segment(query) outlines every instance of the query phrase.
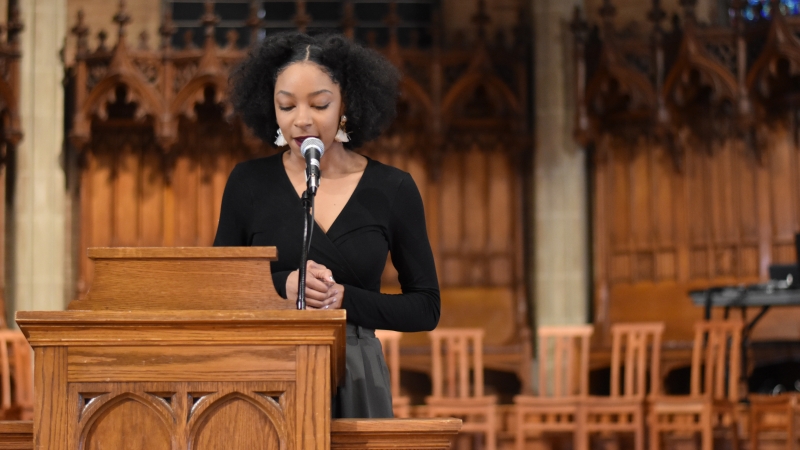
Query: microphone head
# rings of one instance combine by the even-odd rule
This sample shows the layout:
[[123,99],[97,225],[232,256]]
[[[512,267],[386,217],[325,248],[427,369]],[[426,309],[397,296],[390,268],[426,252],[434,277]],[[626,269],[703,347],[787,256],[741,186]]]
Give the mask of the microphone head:
[[302,143],[300,149],[301,153],[304,157],[309,149],[314,148],[318,149],[321,158],[324,153],[324,145],[322,141],[317,138],[312,137],[310,138],[306,138]]

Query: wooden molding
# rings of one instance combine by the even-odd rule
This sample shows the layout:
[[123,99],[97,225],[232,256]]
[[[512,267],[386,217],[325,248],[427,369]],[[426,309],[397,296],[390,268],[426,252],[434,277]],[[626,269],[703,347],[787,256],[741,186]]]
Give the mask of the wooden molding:
[[280,297],[275,291],[269,263],[277,259],[277,249],[272,247],[156,247],[152,248],[92,248],[88,250],[89,258],[94,262],[95,278],[91,289],[86,298],[73,301],[68,306],[69,310],[286,310],[297,308],[294,303]]
[[[376,449],[441,450],[449,449],[452,441],[461,427],[461,420],[455,419],[340,419],[331,421],[331,449],[344,450]],[[2,421],[0,425],[0,449],[17,450],[33,450],[33,421]]]

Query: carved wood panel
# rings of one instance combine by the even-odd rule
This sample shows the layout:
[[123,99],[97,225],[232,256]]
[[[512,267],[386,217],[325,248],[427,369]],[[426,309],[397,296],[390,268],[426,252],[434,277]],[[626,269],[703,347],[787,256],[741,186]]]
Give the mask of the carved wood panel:
[[[180,140],[172,154],[163,155],[156,149],[151,129],[139,127],[121,130],[111,127],[96,129],[93,135],[92,150],[83,154],[80,191],[81,219],[78,297],[82,299],[91,284],[93,269],[85,251],[90,247],[145,246],[207,246],[212,245],[218,222],[222,194],[229,174],[237,162],[260,155],[247,150],[236,133],[230,132],[231,126],[221,121],[201,121],[192,123],[188,121],[180,129]],[[227,148],[223,153],[218,148]]]
[[[629,320],[667,320],[667,339],[689,339],[692,321],[700,318],[702,310],[689,301],[687,291],[711,286],[758,282],[767,278],[769,264],[796,262],[794,236],[800,229],[800,151],[785,128],[778,126],[768,132],[761,161],[742,142],[730,141],[709,148],[699,147],[686,152],[683,171],[675,171],[669,153],[664,147],[643,141],[633,144],[606,138],[597,146],[594,172],[595,316],[600,325],[607,327],[613,322]],[[800,317],[799,308],[782,308],[779,314],[768,314],[754,332],[754,338],[797,339],[800,333],[795,324]]]
[[[442,287],[491,286],[514,288],[522,274],[516,265],[520,249],[514,246],[520,224],[517,219],[521,218],[521,200],[515,187],[518,175],[512,166],[511,155],[499,148],[482,148],[476,145],[464,152],[448,152],[444,154],[442,164],[443,169],[439,177],[432,176],[431,169],[422,155],[389,149],[369,152],[369,156],[410,173],[419,189],[425,205],[428,231],[435,257]],[[384,275],[383,284],[389,287],[397,285],[396,274],[389,261],[389,269]]]
[[[264,450],[288,450],[294,448],[294,438],[289,419],[294,412],[287,402],[294,389],[293,384],[284,382],[237,383],[232,386],[228,383],[160,383],[71,383],[69,387],[69,401],[77,408],[80,419],[72,433],[75,449],[99,450],[104,448],[157,449],[174,450],[188,448],[204,449],[227,448],[242,448]],[[144,427],[148,433],[140,433]]]

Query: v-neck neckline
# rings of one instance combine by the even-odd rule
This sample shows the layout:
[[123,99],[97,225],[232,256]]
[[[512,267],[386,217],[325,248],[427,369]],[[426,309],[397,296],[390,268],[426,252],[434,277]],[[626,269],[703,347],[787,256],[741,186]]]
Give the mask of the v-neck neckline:
[[[330,231],[334,229],[340,218],[345,212],[347,210],[352,198],[356,195],[360,188],[369,168],[373,164],[373,160],[367,156],[363,155],[367,160],[367,164],[358,181],[355,188],[336,217],[334,219],[327,231],[323,230],[321,226],[314,219],[314,224],[324,235],[329,236]],[[302,199],[302,195],[298,195],[290,178],[283,160],[283,154],[281,154],[281,158],[279,158],[280,167],[286,184],[293,196],[298,202]]]

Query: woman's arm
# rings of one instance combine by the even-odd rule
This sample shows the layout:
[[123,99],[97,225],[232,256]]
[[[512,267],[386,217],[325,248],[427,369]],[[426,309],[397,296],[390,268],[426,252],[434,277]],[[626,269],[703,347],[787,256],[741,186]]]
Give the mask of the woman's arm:
[[244,179],[242,165],[237,165],[230,174],[224,189],[217,231],[213,246],[250,246],[250,221],[252,217],[253,203],[253,196]]
[[390,211],[389,240],[391,259],[398,272],[402,294],[380,294],[348,285],[344,285],[344,296],[341,307],[347,310],[348,321],[372,329],[386,329],[406,332],[427,331],[434,329],[438,323],[440,312],[440,294],[433,256],[427,233],[422,199],[416,185],[410,175],[406,174],[400,184]]

